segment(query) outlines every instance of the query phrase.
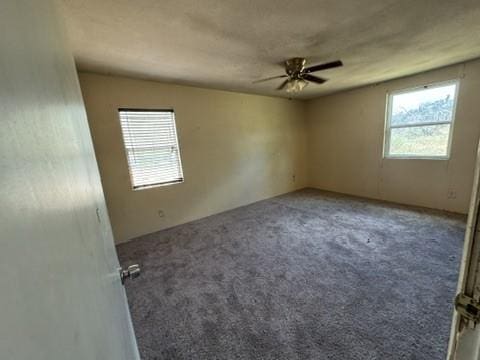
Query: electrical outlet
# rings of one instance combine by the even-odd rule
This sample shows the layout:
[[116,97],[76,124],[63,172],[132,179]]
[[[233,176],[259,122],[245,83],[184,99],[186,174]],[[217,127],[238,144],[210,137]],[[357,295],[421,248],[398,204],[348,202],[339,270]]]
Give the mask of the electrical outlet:
[[456,191],[455,191],[451,189],[447,191],[447,198],[450,199],[456,199],[457,196]]
[[164,211],[160,210],[158,210],[158,216],[162,218],[162,217],[166,216],[165,215]]

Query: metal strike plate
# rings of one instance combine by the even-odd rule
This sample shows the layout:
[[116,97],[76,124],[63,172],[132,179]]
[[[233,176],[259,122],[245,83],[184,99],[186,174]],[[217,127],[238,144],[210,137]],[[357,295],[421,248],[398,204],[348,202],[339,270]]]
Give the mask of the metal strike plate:
[[455,308],[458,313],[464,318],[471,321],[475,324],[480,323],[480,302],[464,294],[460,293],[455,297]]

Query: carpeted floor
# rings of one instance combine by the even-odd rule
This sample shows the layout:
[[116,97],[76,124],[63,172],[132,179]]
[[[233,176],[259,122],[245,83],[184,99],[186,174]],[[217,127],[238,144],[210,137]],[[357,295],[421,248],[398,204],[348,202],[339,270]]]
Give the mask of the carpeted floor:
[[141,277],[127,284],[127,293],[142,359],[333,359],[337,360],[360,359],[444,359],[446,351],[465,223],[463,216],[385,203],[307,189],[260,202],[136,239],[117,248],[123,266],[138,262],[144,271]]

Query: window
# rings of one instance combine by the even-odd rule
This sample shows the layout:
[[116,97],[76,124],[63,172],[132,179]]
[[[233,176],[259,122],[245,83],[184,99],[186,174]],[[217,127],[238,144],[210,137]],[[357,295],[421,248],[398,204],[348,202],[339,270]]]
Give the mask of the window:
[[388,97],[384,156],[391,158],[428,158],[447,159],[450,154],[450,147],[455,111],[458,84],[457,80],[444,83],[431,85],[420,88],[390,93]]
[[175,118],[173,110],[119,109],[119,114],[121,126],[131,179],[132,186],[134,190],[156,186],[177,183],[183,181],[183,175],[180,156],[175,124]]

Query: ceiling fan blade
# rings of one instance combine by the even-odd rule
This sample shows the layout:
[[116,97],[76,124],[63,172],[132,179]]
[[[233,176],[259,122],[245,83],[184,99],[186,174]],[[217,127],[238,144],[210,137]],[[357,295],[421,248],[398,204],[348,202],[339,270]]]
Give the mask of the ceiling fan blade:
[[277,89],[278,90],[283,90],[289,81],[289,79],[285,80]]
[[343,63],[339,60],[331,62],[328,63],[311,66],[304,69],[303,73],[310,73],[322,70],[343,66]]
[[306,74],[302,76],[303,79],[318,84],[322,84],[326,82],[327,80],[328,79],[321,78],[313,75],[307,74]]
[[267,81],[280,78],[284,78],[288,76],[289,75],[278,75],[280,76],[276,76],[262,79],[258,80],[252,82],[253,84]]

